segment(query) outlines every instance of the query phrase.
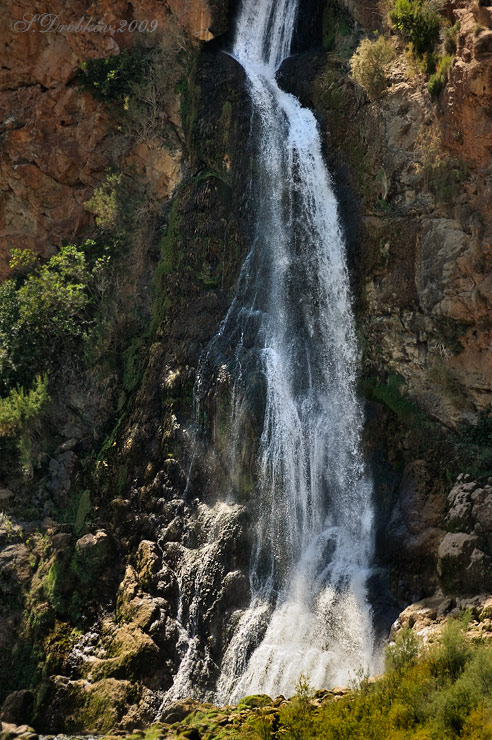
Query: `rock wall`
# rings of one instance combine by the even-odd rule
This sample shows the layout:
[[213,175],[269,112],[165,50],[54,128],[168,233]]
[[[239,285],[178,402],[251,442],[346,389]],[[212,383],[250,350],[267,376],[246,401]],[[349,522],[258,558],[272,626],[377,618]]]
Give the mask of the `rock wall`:
[[[491,7],[454,1],[446,9],[450,25],[459,22],[456,51],[447,83],[437,99],[430,97],[426,77],[399,46],[384,93],[373,99],[350,76],[346,61],[364,33],[383,28],[384,14],[374,15],[369,4],[341,2],[332,10],[335,23],[343,22],[348,40],[335,29],[328,54],[312,53],[286,62],[282,70],[284,85],[318,112],[327,159],[336,181],[348,243],[363,359],[361,390],[368,399],[367,451],[373,468],[378,508],[378,552],[382,562],[390,565],[392,591],[400,598],[400,606],[440,593],[456,595],[490,591],[490,543],[469,511],[467,527],[454,521],[455,499],[461,501],[459,472],[469,470],[466,486],[481,492],[480,505],[488,506],[489,494],[483,485],[490,469],[490,427],[471,435],[477,445],[469,448],[465,431],[477,423],[477,411],[486,419],[492,400],[492,369],[490,309],[492,300],[490,276],[492,238],[490,81],[492,77],[492,56],[488,50]],[[448,612],[457,606],[447,601]],[[347,15],[338,21],[341,8]]]
[[[226,31],[227,3],[202,0],[174,0],[168,3],[149,0],[138,2],[75,1],[70,3],[16,2],[7,1],[0,10],[0,136],[3,144],[0,165],[0,280],[9,273],[10,250],[27,248],[44,257],[53,253],[63,240],[72,240],[86,233],[92,217],[84,205],[113,162],[107,145],[116,125],[105,104],[80,91],[77,76],[83,62],[91,58],[106,57],[138,44],[166,46],[166,40],[185,34],[196,42],[209,40]],[[123,169],[137,160],[150,182],[157,181],[159,197],[166,198],[179,178],[175,173],[175,162],[156,159],[156,153],[141,145],[136,151],[127,154],[128,160],[120,163]],[[157,29],[153,33],[128,30],[134,20],[139,23],[157,21]],[[114,32],[82,29],[96,27],[97,23],[114,28]],[[79,30],[62,29],[71,23],[77,29],[80,20]]]

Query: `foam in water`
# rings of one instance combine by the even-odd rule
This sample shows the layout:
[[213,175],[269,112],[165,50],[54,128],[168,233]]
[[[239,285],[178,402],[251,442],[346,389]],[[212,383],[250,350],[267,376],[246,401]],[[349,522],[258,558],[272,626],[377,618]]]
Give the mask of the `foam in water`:
[[[289,53],[298,9],[298,0],[242,0],[232,55],[244,66],[253,107],[256,167],[252,194],[257,222],[254,241],[241,273],[237,295],[205,361],[218,356],[234,377],[231,455],[241,446],[244,402],[252,378],[261,377],[266,397],[257,464],[257,483],[251,495],[257,513],[250,570],[251,604],[241,614],[223,659],[214,699],[217,703],[233,702],[252,692],[291,695],[302,672],[315,688],[344,683],[359,669],[375,670],[374,636],[366,588],[373,552],[372,484],[365,471],[360,446],[362,415],[355,393],[357,351],[344,246],[331,179],[324,165],[317,123],[312,113],[278,87],[275,77],[278,66]],[[168,700],[192,694],[191,663],[199,659],[188,624],[183,661]],[[204,550],[204,567],[213,567],[213,537]],[[192,609],[199,608],[199,585]],[[235,506],[232,494],[226,505]]]
[[[261,166],[255,194],[259,215],[255,245],[257,274],[247,275],[254,301],[250,308],[261,312],[261,352],[267,397],[263,432],[260,447],[258,498],[260,508],[251,573],[254,600],[242,616],[223,661],[216,699],[230,702],[255,692],[291,695],[302,672],[318,687],[346,682],[352,671],[373,668],[374,638],[365,587],[373,552],[372,488],[364,470],[360,449],[361,413],[355,394],[357,356],[344,247],[332,185],[323,161],[319,133],[314,116],[291,95],[280,90],[275,79],[276,69],[289,52],[297,11],[297,0],[243,0],[233,53],[245,69],[257,123],[258,158]],[[269,623],[260,642],[250,654],[266,615]]]

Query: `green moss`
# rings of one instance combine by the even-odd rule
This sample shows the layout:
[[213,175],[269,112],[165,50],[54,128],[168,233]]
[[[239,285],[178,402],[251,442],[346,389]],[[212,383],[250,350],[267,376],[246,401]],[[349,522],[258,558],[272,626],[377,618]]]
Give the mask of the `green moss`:
[[80,495],[75,518],[74,525],[74,529],[76,533],[81,532],[85,524],[87,517],[90,513],[91,507],[90,491],[84,490]]
[[403,391],[405,381],[400,375],[389,375],[385,383],[379,383],[372,378],[366,378],[363,385],[363,390],[367,398],[381,402],[397,416],[402,421],[409,424],[415,424],[423,421],[424,415],[418,407]]
[[263,707],[271,704],[272,700],[269,696],[264,694],[254,695],[248,696],[240,700],[238,707],[239,709],[244,708],[254,708]]

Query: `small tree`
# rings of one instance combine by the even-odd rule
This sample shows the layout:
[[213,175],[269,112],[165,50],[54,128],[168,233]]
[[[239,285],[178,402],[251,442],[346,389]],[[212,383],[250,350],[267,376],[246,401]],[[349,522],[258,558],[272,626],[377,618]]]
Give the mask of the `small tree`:
[[371,97],[378,97],[387,85],[387,76],[392,62],[395,57],[395,51],[393,45],[381,35],[380,37],[373,41],[367,38],[362,40],[350,61],[351,70],[354,78],[359,84],[365,88]]
[[439,36],[441,21],[439,13],[439,0],[395,0],[393,9],[390,13],[390,17],[396,29],[404,40],[411,43],[416,54],[421,57],[427,52],[431,52]]

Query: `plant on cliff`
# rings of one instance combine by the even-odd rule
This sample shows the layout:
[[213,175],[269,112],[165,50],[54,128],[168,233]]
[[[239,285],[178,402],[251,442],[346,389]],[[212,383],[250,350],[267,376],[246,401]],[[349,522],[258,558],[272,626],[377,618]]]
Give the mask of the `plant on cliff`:
[[352,75],[357,82],[366,89],[371,97],[377,97],[387,87],[387,78],[392,62],[395,57],[395,50],[392,44],[383,36],[379,36],[373,41],[367,38],[362,40],[350,61]]
[[38,376],[35,380],[33,387],[26,392],[21,386],[11,390],[9,394],[6,398],[0,398],[0,436],[10,437],[20,432],[28,426],[39,414],[42,410],[48,399],[47,384],[47,376]]
[[427,52],[431,52],[439,36],[441,24],[441,18],[439,14],[440,4],[434,0],[395,0],[394,5],[390,13],[390,18],[395,28],[405,41],[411,43],[416,54],[421,57]]
[[452,64],[453,56],[447,55],[440,58],[437,63],[435,73],[432,74],[428,82],[428,90],[432,97],[438,97],[445,85],[448,78],[449,70]]
[[69,245],[62,248],[48,261],[32,270],[28,275],[9,279],[0,286],[0,396],[8,394],[16,386],[29,387],[37,374],[49,372],[58,366],[63,356],[75,346],[87,331],[90,321],[88,310],[90,299],[90,286],[98,267],[89,265],[84,249]]
[[104,230],[112,231],[116,229],[124,217],[122,204],[124,193],[124,186],[123,175],[120,173],[109,173],[100,187],[96,188],[92,196],[85,204],[86,209],[90,212],[95,215],[95,221],[97,226]]
[[96,58],[83,61],[80,73],[80,81],[81,89],[89,92],[96,98],[102,100],[124,102],[125,96],[130,93],[132,85],[145,78],[146,67],[149,61],[150,53],[148,49],[136,47],[130,49],[125,49],[116,55],[112,55],[106,58]]

